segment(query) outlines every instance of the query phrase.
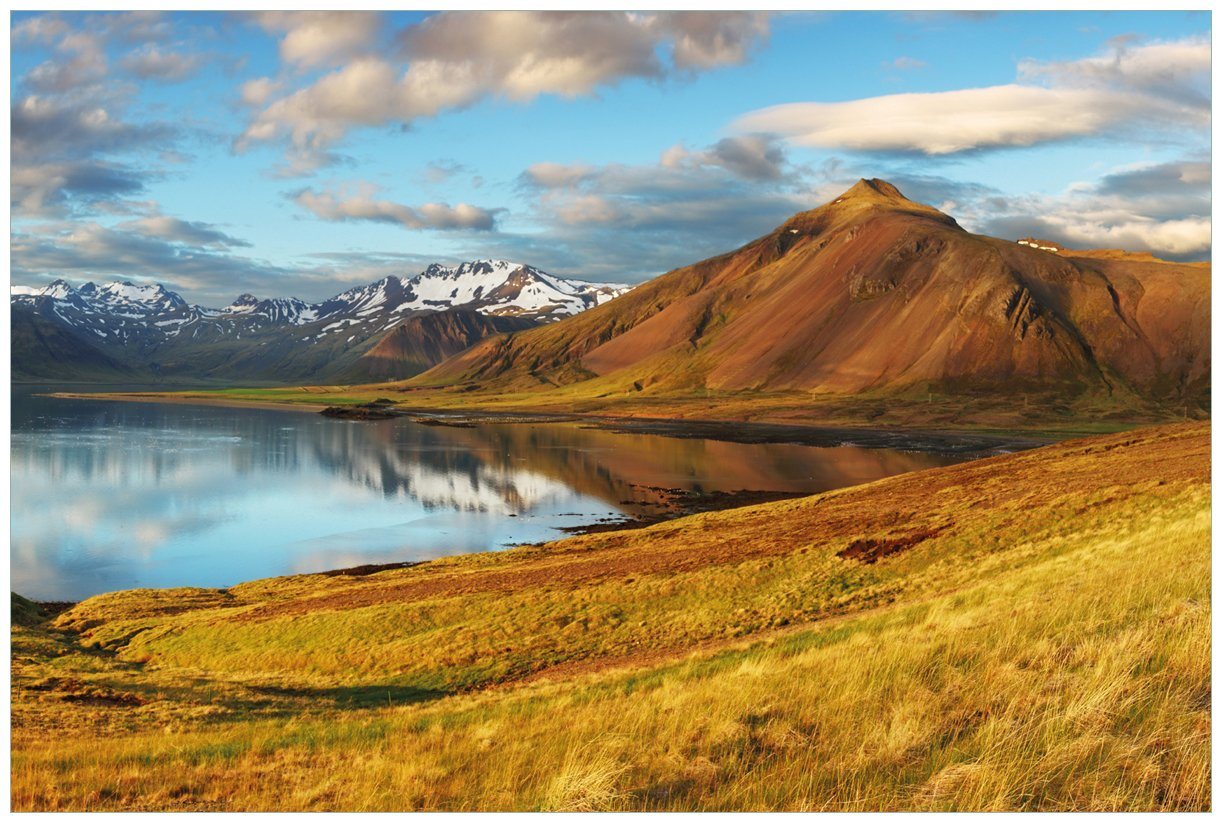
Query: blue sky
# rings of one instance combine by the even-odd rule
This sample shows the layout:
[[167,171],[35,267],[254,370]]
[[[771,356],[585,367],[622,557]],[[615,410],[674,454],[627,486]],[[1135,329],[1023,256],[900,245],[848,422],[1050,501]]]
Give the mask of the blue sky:
[[582,279],[635,282],[739,245],[803,210],[826,202],[861,176],[889,178],[910,196],[948,210],[968,229],[1013,238],[1031,234],[1076,247],[1119,246],[1177,259],[1208,259],[1210,228],[1210,16],[1202,12],[830,13],[254,13],[33,13],[12,14],[12,269],[14,283],[119,278],[162,282],[195,300],[222,305],[241,291],[316,299],[389,274],[412,275],[429,262],[502,256]]

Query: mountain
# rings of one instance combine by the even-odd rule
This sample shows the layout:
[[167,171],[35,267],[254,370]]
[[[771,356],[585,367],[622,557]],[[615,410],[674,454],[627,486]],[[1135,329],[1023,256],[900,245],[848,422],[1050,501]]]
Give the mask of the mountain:
[[124,364],[106,355],[96,346],[66,325],[49,320],[35,313],[14,308],[11,317],[11,344],[13,352],[21,352],[21,357],[14,355],[12,363],[12,378],[19,380],[34,380],[51,373],[61,380],[86,380],[131,377],[131,372]]
[[[277,382],[335,379],[342,374],[364,379],[409,377],[490,334],[519,330],[573,315],[625,292],[627,287],[562,279],[529,266],[497,260],[479,260],[452,267],[434,265],[407,279],[391,276],[313,304],[293,298],[263,299],[244,293],[223,309],[196,307],[162,286],[119,282],[75,287],[59,279],[42,288],[13,287],[10,298],[14,328],[13,373],[23,379],[135,379],[146,377],[181,379],[246,379]],[[459,312],[448,319],[421,321],[421,317]],[[425,340],[431,332],[440,336],[433,344]],[[394,341],[386,337],[402,327]]]
[[942,211],[906,199],[897,188],[883,180],[862,180],[828,205],[796,215],[773,232],[737,250],[660,276],[613,302],[546,327],[485,341],[413,380],[413,385],[473,384],[519,390],[574,384],[584,397],[689,396],[711,392],[797,392],[815,398],[949,395],[967,401],[979,395],[1095,399],[1107,405],[1207,408],[1209,392],[1209,265],[1170,263],[1138,255],[1075,252],[1028,239],[1023,243],[970,234]]
[[420,373],[488,337],[505,332],[519,331],[533,327],[537,324],[527,317],[487,315],[464,308],[409,316],[359,357],[339,378],[343,382],[352,383],[402,379]]

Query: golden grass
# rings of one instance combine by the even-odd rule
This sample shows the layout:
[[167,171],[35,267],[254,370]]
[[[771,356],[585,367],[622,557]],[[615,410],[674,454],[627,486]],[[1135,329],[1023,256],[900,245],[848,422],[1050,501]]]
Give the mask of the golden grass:
[[[1188,424],[1095,439],[899,477],[815,497],[690,518],[633,532],[591,536],[495,555],[475,555],[357,578],[306,576],[249,583],[228,591],[130,592],[92,599],[48,625],[14,626],[12,801],[15,809],[272,809],[1199,810],[1209,809],[1210,698],[1208,425]],[[856,539],[922,538],[872,565],[836,556]]]

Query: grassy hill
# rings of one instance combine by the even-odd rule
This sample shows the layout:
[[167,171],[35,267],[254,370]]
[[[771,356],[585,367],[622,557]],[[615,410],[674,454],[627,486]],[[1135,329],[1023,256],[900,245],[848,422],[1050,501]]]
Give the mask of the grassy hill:
[[1210,798],[1209,425],[1188,423],[1066,442],[1042,449],[905,475],[803,499],[693,516],[634,531],[600,534],[368,574],[309,575],[257,581],[225,589],[138,590],[95,597],[52,618],[15,599],[13,635],[12,801],[14,809],[437,809],[872,810],[876,809],[1205,810]]

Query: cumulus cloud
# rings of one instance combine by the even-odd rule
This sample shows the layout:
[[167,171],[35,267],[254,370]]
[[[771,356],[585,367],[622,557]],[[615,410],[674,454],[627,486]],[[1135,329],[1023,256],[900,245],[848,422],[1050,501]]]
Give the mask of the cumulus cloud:
[[590,178],[594,173],[593,167],[579,164],[564,164],[546,161],[531,165],[521,176],[520,181],[526,186],[549,189],[572,188]]
[[10,188],[10,204],[15,214],[27,217],[54,214],[62,208],[69,198],[78,198],[86,202],[103,201],[118,197],[137,194],[145,189],[144,176],[130,167],[102,161],[62,161],[64,162],[14,164],[11,169]]
[[109,106],[89,101],[32,95],[16,100],[11,109],[12,155],[19,159],[60,155],[77,157],[105,151],[119,151],[170,136],[173,130],[160,124],[133,124],[114,116]]
[[769,36],[768,18],[764,13],[738,12],[693,11],[661,13],[649,18],[650,24],[672,42],[673,63],[680,69],[705,70],[727,65],[741,64],[747,60],[751,52],[766,43]]
[[555,272],[593,279],[634,280],[726,250],[770,230],[797,211],[816,205],[812,188],[821,176],[815,169],[790,165],[782,148],[771,138],[749,136],[726,139],[700,149],[679,144],[663,152],[655,163],[633,164],[536,163],[523,171],[518,180],[519,189],[534,200],[529,220],[540,229],[530,233],[497,235],[489,240],[488,253],[530,260]]
[[157,214],[118,224],[116,228],[147,237],[160,239],[189,246],[204,247],[250,247],[249,243],[229,235],[206,223],[195,221],[186,221],[166,215]]
[[240,99],[244,105],[255,107],[264,105],[270,98],[281,90],[283,83],[268,77],[261,77],[245,82],[240,88]]
[[57,56],[40,64],[29,71],[23,81],[27,88],[42,93],[54,93],[74,90],[99,81],[106,76],[108,65],[102,38],[91,33],[69,31],[58,38],[56,48]]
[[33,44],[51,46],[55,56],[30,70],[22,79],[22,85],[28,90],[40,93],[82,92],[106,79],[109,68],[106,47],[125,47],[133,43],[142,44],[140,48],[124,56],[119,62],[128,70],[145,79],[179,80],[192,73],[202,63],[199,56],[161,51],[156,45],[170,34],[170,24],[157,12],[109,12],[84,16],[76,28],[58,14],[49,13],[29,18],[13,27],[11,38],[14,49]]
[[[363,51],[337,70],[268,104],[257,112],[235,145],[240,150],[254,143],[287,138],[297,153],[322,152],[354,127],[412,123],[447,110],[464,108],[490,96],[524,103],[546,94],[577,98],[628,78],[661,79],[672,71],[691,72],[739,62],[767,35],[767,18],[757,14],[722,12],[695,13],[553,12],[500,11],[496,12],[445,12],[433,15],[399,33],[394,53],[376,54]],[[659,50],[669,51],[669,64],[659,56]]]
[[120,278],[164,283],[175,290],[191,293],[197,298],[221,297],[256,288],[270,289],[290,273],[286,269],[226,252],[183,242],[183,237],[168,239],[141,231],[106,227],[94,222],[81,221],[50,227],[38,232],[15,231],[10,237],[10,259],[14,280],[36,281],[49,276],[89,279]]
[[1019,63],[1019,77],[1024,80],[1045,80],[1056,85],[1075,87],[1108,87],[1130,89],[1176,99],[1198,108],[1208,108],[1210,99],[1208,83],[1211,66],[1211,47],[1208,39],[1198,38],[1134,45],[1133,38],[1119,38],[1112,41],[1108,53],[1078,60],[1045,62],[1028,60]]
[[282,60],[299,68],[312,68],[340,63],[366,51],[374,45],[381,23],[381,14],[369,11],[266,11],[254,13],[254,19],[264,30],[281,36],[279,51]]
[[183,81],[194,75],[201,68],[203,61],[202,55],[161,50],[156,44],[150,44],[124,56],[120,62],[124,69],[142,79],[172,83]]
[[989,204],[995,212],[980,219],[982,231],[1010,238],[1034,236],[1060,243],[1071,248],[1120,248],[1132,251],[1147,251],[1166,258],[1180,260],[1207,259],[1211,248],[1211,169],[1208,160],[1194,159],[1166,163],[1146,164],[1116,170],[1091,183],[1079,183],[1052,197],[997,198]]
[[71,28],[65,19],[55,14],[43,14],[28,18],[12,27],[11,36],[14,45],[19,45],[23,43],[35,43],[48,44],[53,43],[68,34]]
[[770,135],[748,135],[722,139],[706,150],[693,152],[680,145],[668,149],[662,156],[661,165],[670,168],[712,166],[720,167],[744,179],[763,181],[781,180],[786,174],[787,158],[784,149],[777,139]]
[[345,221],[362,221],[394,224],[410,230],[466,230],[489,231],[495,228],[496,211],[462,203],[452,206],[442,203],[426,203],[416,208],[375,197],[376,189],[364,185],[354,191],[343,192],[327,191],[320,192],[307,188],[294,193],[291,198],[295,203],[323,220],[336,222]]
[[1212,176],[1211,163],[1205,160],[1185,160],[1170,163],[1137,165],[1104,176],[1095,188],[1101,194],[1143,199],[1149,206],[1152,201],[1177,210],[1190,206],[1203,210],[1208,210]]
[[11,108],[10,201],[15,217],[43,216],[60,212],[72,205],[89,206],[108,199],[139,193],[153,173],[110,158],[136,149],[170,141],[175,136],[172,128],[157,123],[133,124],[113,115],[109,104],[82,100],[75,97],[32,95],[16,100]]
[[168,24],[157,14],[140,12],[87,15],[70,21],[60,15],[46,14],[28,18],[13,28],[14,49],[35,45],[50,47],[53,56],[18,78],[10,108],[10,200],[14,218],[55,216],[83,210],[103,210],[116,199],[138,193],[157,172],[139,167],[132,158],[146,148],[163,153],[172,151],[180,128],[150,120],[134,122],[125,119],[135,89],[110,77],[107,49],[127,49],[135,41],[143,45],[119,60],[129,71],[170,80],[192,70],[198,59],[157,47],[169,34]]
[[1022,82],[998,86],[926,93],[897,94],[831,103],[809,102],[780,105],[752,112],[733,122],[737,132],[776,133],[801,146],[869,152],[912,152],[930,155],[947,155],[974,150],[1033,145],[1055,141],[1147,130],[1204,132],[1211,122],[1207,88],[1209,44],[1194,40],[1133,46],[1114,44],[1108,55],[1064,63],[1023,62],[1018,69]]

